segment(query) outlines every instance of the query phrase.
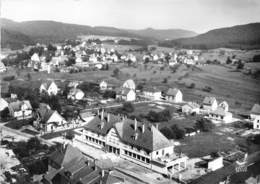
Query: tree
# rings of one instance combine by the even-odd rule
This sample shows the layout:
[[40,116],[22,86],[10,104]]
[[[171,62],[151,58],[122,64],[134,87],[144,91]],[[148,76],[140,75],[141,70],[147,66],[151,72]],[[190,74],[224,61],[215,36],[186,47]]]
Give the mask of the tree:
[[204,132],[208,132],[212,130],[215,126],[210,120],[203,118],[200,119],[196,121],[198,122],[195,123],[195,127],[199,130],[203,131]]
[[168,79],[166,78],[164,78],[162,82],[163,83],[168,83]]
[[260,62],[260,55],[255,55],[252,60],[252,62]]
[[226,64],[231,64],[232,62],[232,61],[228,55],[226,62]]
[[116,92],[115,91],[107,90],[106,90],[103,95],[103,98],[107,99],[108,98],[114,98],[115,100],[116,96]]
[[71,66],[75,64],[76,63],[75,58],[71,57],[69,57],[68,60],[65,61],[65,65],[67,66]]
[[176,139],[180,139],[184,138],[185,134],[185,130],[184,129],[179,127],[179,126],[175,124],[172,126],[171,127],[173,134],[173,138]]
[[130,113],[134,112],[134,107],[132,103],[130,102],[125,102],[123,105],[122,110],[128,113]]
[[113,72],[112,76],[117,78],[119,76],[120,70],[117,68],[116,67],[113,71]]
[[7,106],[4,110],[0,111],[0,114],[1,118],[6,119],[8,116],[9,118],[9,110]]
[[67,132],[65,137],[67,138],[65,139],[73,140],[73,139],[75,136],[73,132],[74,131],[70,131],[68,132]]
[[37,150],[38,149],[41,147],[41,143],[39,139],[37,137],[33,137],[29,139],[27,143],[27,146],[26,146],[28,150],[35,149]]
[[31,79],[31,74],[29,73],[28,72],[26,76],[28,81],[32,80]]
[[237,66],[238,71],[239,70],[244,68],[244,63],[240,60],[239,59]]
[[49,44],[47,47],[48,51],[55,52],[57,49],[57,47],[52,45],[53,44]]

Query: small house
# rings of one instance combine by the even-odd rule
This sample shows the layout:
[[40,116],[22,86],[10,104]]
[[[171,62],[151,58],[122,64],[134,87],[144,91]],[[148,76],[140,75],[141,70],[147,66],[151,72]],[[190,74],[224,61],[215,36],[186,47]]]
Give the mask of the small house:
[[8,107],[10,116],[15,117],[13,118],[21,119],[30,118],[32,115],[32,107],[30,103],[31,102],[27,100],[19,101],[20,100],[13,102],[9,103]]
[[260,106],[259,104],[255,104],[252,109],[250,113],[250,117],[253,122],[253,128],[256,129],[260,129]]
[[135,90],[136,88],[135,82],[131,79],[128,79],[128,80],[124,82],[123,87],[124,88]]
[[82,90],[76,88],[72,88],[69,92],[68,96],[67,97],[68,99],[77,100],[82,100],[85,94],[84,93]]
[[104,91],[107,90],[108,86],[108,83],[107,82],[103,80],[104,81],[101,81],[99,85],[100,89],[100,90]]
[[182,106],[182,112],[186,114],[192,114],[196,113],[194,114],[199,114],[200,110],[200,105],[196,103],[192,102],[190,102]]
[[47,81],[47,82],[41,84],[40,89],[40,93],[46,92],[48,95],[57,95],[57,94],[59,90],[59,89],[55,82],[51,81]]
[[168,89],[167,93],[166,91],[165,99],[170,102],[178,103],[182,102],[183,98],[183,94],[182,93],[179,89],[175,88],[171,88],[169,89]]
[[232,121],[232,113],[228,112],[227,112],[221,109],[219,109],[209,112],[208,116],[207,117],[213,120],[220,121],[225,122],[223,123],[228,123]]
[[41,105],[37,112],[38,116],[38,118],[37,120],[40,125],[40,126],[44,132],[51,132],[59,130],[63,128],[67,123],[65,119],[56,111],[52,110],[47,106],[45,106]]
[[161,100],[162,96],[162,94],[161,90],[158,89],[154,87],[147,87],[143,89],[143,93],[144,97],[149,99],[156,100]]
[[209,111],[213,111],[217,109],[218,108],[218,104],[216,98],[214,97],[205,97],[203,101],[203,109]]
[[122,89],[121,93],[118,97],[125,101],[135,101],[136,99],[136,94],[134,90],[133,89],[129,89],[125,88],[123,89]]
[[2,61],[0,61],[0,73],[5,72],[6,71],[6,67]]
[[8,108],[8,103],[5,99],[0,97],[0,112],[7,108]]

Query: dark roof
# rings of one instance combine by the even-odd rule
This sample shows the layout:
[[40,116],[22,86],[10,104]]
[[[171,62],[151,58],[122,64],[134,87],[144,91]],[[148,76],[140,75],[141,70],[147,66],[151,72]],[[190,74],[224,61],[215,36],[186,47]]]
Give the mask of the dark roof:
[[224,181],[226,178],[234,173],[235,173],[236,164],[234,163],[235,164],[231,164],[215,171],[202,176],[195,180],[190,183],[191,184],[219,184],[219,182]]
[[38,110],[39,115],[41,119],[41,122],[45,123],[45,121],[46,123],[55,111],[52,110],[47,108],[47,107],[40,106],[40,108]]
[[172,89],[174,88],[169,88],[166,94],[166,95],[171,96],[176,96],[176,95],[180,90],[176,88]]
[[83,155],[80,150],[76,148],[69,144],[64,147],[61,148],[54,152],[49,156],[49,160],[50,160],[55,163],[58,167],[61,167],[67,163],[68,163],[72,160],[77,159],[79,159],[83,157]]
[[[119,136],[121,140],[127,144],[129,144],[136,147],[140,149],[143,149],[149,152],[156,150],[158,150],[166,147],[171,146],[171,144],[167,138],[156,128],[152,125],[148,123],[142,123],[135,120],[125,119],[121,122],[115,123],[115,127]],[[135,129],[135,122],[137,126],[136,131]],[[142,128],[144,128],[144,131],[142,131]]]
[[153,93],[157,92],[161,92],[163,90],[158,89],[157,87],[151,86],[145,86],[142,91],[149,92],[153,92]]
[[205,97],[203,101],[203,104],[208,105],[214,104],[212,103],[217,100],[216,99],[215,97]]
[[[96,115],[93,120],[90,121],[85,127],[85,129],[92,131],[98,133],[96,134],[106,135],[111,128],[112,128],[115,123],[121,121],[122,118],[119,116],[117,116],[112,114],[104,113],[104,117],[102,121],[101,117],[102,112],[100,115]],[[103,122],[103,126],[101,130],[101,122]],[[108,119],[108,115],[109,117],[109,122]]]
[[14,111],[20,111],[21,110],[21,106],[24,104],[26,104],[29,109],[32,109],[32,107],[30,103],[31,102],[27,100],[21,101],[18,100],[18,101],[13,102],[9,103],[9,107],[12,111],[16,112]]
[[260,115],[260,105],[258,104],[254,104],[254,105],[251,110],[251,114],[253,114]]

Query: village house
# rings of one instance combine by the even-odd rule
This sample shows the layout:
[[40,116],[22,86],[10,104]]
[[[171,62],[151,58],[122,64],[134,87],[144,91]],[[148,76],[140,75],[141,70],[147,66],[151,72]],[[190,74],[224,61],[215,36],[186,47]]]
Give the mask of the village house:
[[62,130],[67,127],[68,127],[68,125],[66,121],[57,111],[51,110],[49,106],[45,104],[40,104],[39,108],[37,111],[37,119],[35,123],[34,123],[36,127],[39,127],[44,133],[49,132],[53,132],[57,131]]
[[174,88],[169,88],[165,95],[165,100],[170,101],[168,102],[181,103],[183,99],[183,95],[181,91],[178,89],[176,88],[172,89]]
[[70,88],[69,94],[67,96],[68,99],[77,100],[82,100],[85,94],[84,93],[81,89],[73,88],[71,90]]
[[127,79],[129,80],[125,81],[122,87],[125,88],[126,88],[130,89],[135,90],[136,88],[135,82],[131,79]]
[[158,89],[153,87],[146,87],[143,89],[143,93],[144,97],[149,99],[156,100],[161,100],[162,96],[162,94],[161,90]]
[[40,87],[40,93],[44,93],[45,91],[48,95],[52,96],[50,95],[57,95],[57,94],[59,90],[59,89],[55,82],[53,81],[48,81],[43,83],[42,83]]
[[224,101],[220,103],[219,102],[218,109],[221,109],[225,111],[226,112],[230,111],[229,110],[229,106],[227,102],[225,101]]
[[186,114],[199,114],[200,110],[200,105],[196,103],[192,102],[188,102],[188,103],[182,106],[182,112]]
[[96,165],[93,161],[89,160],[83,155],[79,149],[69,144],[67,144],[57,150],[51,154],[48,158],[48,169],[47,173],[43,175],[42,183],[47,184],[73,184],[71,183],[80,184],[119,184],[124,183],[124,179],[120,177],[112,175],[111,173],[102,169]]
[[253,128],[256,129],[260,129],[260,106],[259,104],[255,104],[252,108],[250,113],[250,117],[253,123]]
[[136,99],[136,94],[134,90],[132,89],[124,88],[120,91],[120,95],[119,93],[116,98],[119,99],[126,101],[135,101]]
[[218,104],[216,98],[214,97],[205,97],[203,101],[203,105],[202,105],[204,110],[209,111],[213,111],[217,109],[218,108]]
[[6,71],[6,67],[2,61],[0,61],[0,73],[5,72]]
[[218,110],[210,111],[209,114],[205,117],[207,117],[213,120],[220,121],[226,123],[230,123],[232,120],[232,113],[228,112],[227,112],[221,109],[216,109]]
[[95,117],[95,118],[82,128],[76,129],[75,139],[93,146],[97,148],[102,149],[115,154],[123,158],[131,161],[142,166],[153,170],[163,174],[174,174],[186,169],[187,156],[180,154],[176,154],[174,151],[174,144],[169,141],[158,129],[151,124],[138,122],[137,120],[131,120],[124,117],[114,115],[100,111]]
[[103,80],[103,81],[100,82],[99,86],[101,91],[104,91],[108,89],[108,83],[107,82]]
[[5,99],[0,97],[0,112],[7,108],[8,108],[8,103]]
[[9,103],[8,107],[10,116],[18,119],[26,119],[32,117],[32,107],[30,103],[30,101],[26,100],[21,101],[17,100],[17,101]]

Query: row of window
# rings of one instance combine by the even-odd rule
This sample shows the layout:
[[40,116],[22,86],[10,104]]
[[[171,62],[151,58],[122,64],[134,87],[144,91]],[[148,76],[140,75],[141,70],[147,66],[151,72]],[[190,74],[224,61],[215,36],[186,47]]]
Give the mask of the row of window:
[[150,163],[150,159],[147,158],[142,156],[135,153],[129,152],[131,151],[124,150],[124,154],[131,157],[141,161],[149,164]]
[[105,146],[105,142],[101,141],[97,139],[91,138],[93,137],[85,136],[86,140],[87,140],[94,143],[104,146]]

